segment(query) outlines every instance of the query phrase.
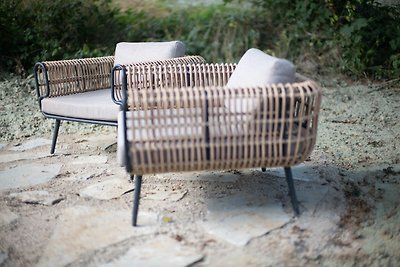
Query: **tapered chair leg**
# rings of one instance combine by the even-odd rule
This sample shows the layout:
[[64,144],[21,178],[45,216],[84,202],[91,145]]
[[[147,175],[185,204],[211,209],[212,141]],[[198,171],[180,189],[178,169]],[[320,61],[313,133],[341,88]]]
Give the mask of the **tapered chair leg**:
[[[134,196],[133,203],[132,222],[132,225],[135,226],[137,225],[137,220],[139,204],[140,195],[142,180],[142,176],[140,175],[136,175],[134,176],[135,182]],[[131,175],[131,179],[133,178]]]
[[291,169],[290,167],[286,167],[284,168],[287,182],[289,191],[289,195],[291,199],[292,206],[295,214],[297,216],[300,214],[299,209],[296,193],[294,186],[293,178]]
[[55,125],[53,133],[52,144],[50,154],[54,154],[57,140],[60,124],[60,121],[61,120],[57,119],[56,118]]

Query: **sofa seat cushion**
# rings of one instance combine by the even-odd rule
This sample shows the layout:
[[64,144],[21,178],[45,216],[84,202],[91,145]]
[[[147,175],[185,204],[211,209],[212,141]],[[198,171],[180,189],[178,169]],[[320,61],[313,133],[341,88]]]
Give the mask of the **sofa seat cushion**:
[[57,97],[45,98],[41,101],[42,112],[51,115],[66,116],[64,117],[73,118],[94,120],[105,121],[112,121],[116,122],[117,120],[119,110],[119,106],[112,101],[111,94],[111,89],[102,89],[99,90]]
[[114,66],[115,65],[119,64],[123,65],[135,63],[152,61],[163,60],[177,57],[181,57],[185,55],[185,46],[182,42],[178,41],[171,41],[169,42],[121,42],[116,45]]

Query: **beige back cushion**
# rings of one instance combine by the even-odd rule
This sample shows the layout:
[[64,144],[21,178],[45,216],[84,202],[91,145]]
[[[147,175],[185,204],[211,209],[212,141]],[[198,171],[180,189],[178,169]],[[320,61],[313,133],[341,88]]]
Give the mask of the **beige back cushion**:
[[133,43],[127,42],[121,42],[116,45],[114,66],[118,64],[124,65],[134,63],[161,60],[168,59],[176,57],[181,57],[185,55],[185,45],[180,41],[170,41],[168,42],[137,42]]
[[[295,82],[295,74],[296,68],[291,62],[285,59],[282,59],[271,56],[255,48],[251,48],[244,54],[238,63],[236,69],[232,74],[226,86],[230,88],[250,88],[271,85],[269,84],[287,83]],[[235,98],[230,98],[225,100],[225,106],[231,111],[237,113],[250,113],[257,108],[261,101],[259,99],[250,97],[242,98],[244,97],[237,97]]]
[[251,48],[244,54],[238,63],[227,84],[227,87],[236,88],[265,86],[269,84],[286,83],[290,83],[294,81],[296,68],[291,62],[285,59],[282,59],[271,56],[255,48]]

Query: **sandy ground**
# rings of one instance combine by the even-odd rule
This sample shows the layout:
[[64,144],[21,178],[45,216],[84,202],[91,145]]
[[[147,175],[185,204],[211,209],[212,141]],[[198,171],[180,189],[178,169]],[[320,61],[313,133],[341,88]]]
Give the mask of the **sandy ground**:
[[[191,266],[399,266],[400,255],[400,88],[389,84],[368,84],[348,83],[333,79],[323,83],[323,101],[319,125],[319,137],[315,150],[304,166],[314,174],[308,181],[296,180],[302,214],[299,218],[293,218],[286,192],[285,180],[272,172],[265,174],[258,170],[239,170],[212,173],[218,176],[230,175],[227,182],[216,179],[180,179],[178,174],[144,176],[140,223],[144,225],[154,223],[154,227],[147,232],[146,227],[140,228],[140,236],[128,229],[123,238],[119,232],[105,240],[96,239],[116,229],[100,228],[94,221],[86,224],[85,214],[97,214],[106,221],[108,213],[130,210],[131,204],[131,192],[121,192],[119,196],[106,200],[83,197],[84,190],[89,186],[118,177],[127,182],[127,191],[133,187],[123,169],[117,166],[115,151],[115,128],[69,123],[62,123],[56,155],[48,156],[50,147],[47,143],[30,149],[18,151],[26,142],[40,138],[50,140],[53,121],[44,119],[38,110],[31,78],[24,80],[8,77],[0,82],[0,134],[0,172],[23,166],[61,166],[56,176],[47,182],[24,187],[0,190],[0,209],[10,215],[0,227],[0,266],[49,266],[58,260],[59,266],[128,266],[115,261],[130,248],[147,247],[154,248],[150,253],[160,254],[153,242],[169,238],[186,250],[195,251]],[[213,234],[206,222],[212,222],[213,199],[233,199],[237,197],[265,196],[277,202],[289,219],[273,230],[254,236],[245,244],[234,244]],[[48,203],[33,203],[12,197],[28,191],[45,191],[52,195]],[[79,241],[75,233],[79,233],[91,242]],[[87,208],[83,215],[74,216],[82,206]],[[4,175],[0,179],[0,184],[12,178]],[[129,225],[129,219],[118,224]],[[148,213],[150,220],[144,219]],[[91,245],[96,242],[102,246]],[[164,266],[161,260],[159,266]]]

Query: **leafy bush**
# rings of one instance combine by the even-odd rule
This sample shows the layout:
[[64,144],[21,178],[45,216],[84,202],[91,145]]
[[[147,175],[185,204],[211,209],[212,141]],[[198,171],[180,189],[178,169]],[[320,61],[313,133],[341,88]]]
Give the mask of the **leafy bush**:
[[133,41],[143,41],[166,40],[179,39],[185,43],[189,54],[200,54],[210,61],[222,61],[226,60],[231,61],[237,60],[249,47],[258,46],[261,29],[264,24],[262,21],[263,16],[255,9],[246,8],[245,9],[234,6],[221,5],[216,5],[184,7],[161,7],[167,10],[167,15],[165,16],[142,11],[129,10],[119,16],[120,21],[128,27],[127,30],[126,40]]
[[111,53],[116,41],[120,38],[122,26],[115,18],[118,14],[118,10],[111,7],[110,0],[27,0],[23,1],[17,0],[2,0],[0,4],[0,32],[2,37],[0,41],[0,48],[1,68],[14,71],[19,73],[23,73],[30,69],[36,61],[66,58],[72,58],[78,56],[96,56]]
[[[33,64],[38,61],[68,58],[108,55],[112,54],[116,43],[120,41],[156,41],[178,39],[186,43],[189,54],[200,54],[210,61],[233,61],[238,59],[247,48],[257,46],[263,26],[263,16],[256,10],[245,9],[235,6],[221,5],[182,7],[163,5],[163,2],[157,2],[155,7],[148,10],[130,10],[122,11],[112,6],[110,0],[27,0],[23,1],[15,0],[3,0],[0,4],[0,32],[2,37],[0,43],[0,69],[9,70],[19,73],[25,73],[32,69]],[[163,12],[154,12],[154,8],[162,8]]]
[[400,76],[400,7],[382,7],[373,0],[311,0],[303,1],[281,0],[255,0],[247,1],[224,0],[233,3],[188,6],[180,5],[169,5],[166,1],[156,0],[147,2],[139,8],[122,11],[113,6],[111,0],[1,0],[0,5],[0,70],[11,70],[18,73],[27,73],[36,61],[69,58],[108,55],[112,54],[116,43],[120,41],[157,41],[178,39],[186,43],[189,54],[200,54],[210,61],[237,61],[248,48],[257,47],[270,53],[296,61],[301,61],[305,57],[316,58],[324,68],[340,68],[345,72],[356,75],[366,75],[378,78],[390,78]]
[[337,51],[337,57],[335,61],[335,66],[340,66],[342,70],[351,74],[372,76],[376,78],[386,78],[397,77],[400,73],[400,6],[383,6],[373,0],[314,0],[302,1],[280,0],[252,0],[254,5],[263,9],[271,18],[271,22],[275,29],[274,36],[275,40],[269,48],[279,54],[292,59],[299,57],[303,53],[312,53],[332,62],[332,51]]
[[400,6],[397,7],[383,6],[371,0],[359,0],[357,1],[347,1],[347,5],[337,10],[338,24],[339,31],[336,36],[338,44],[342,52],[342,58],[341,65],[344,70],[352,73],[372,75],[376,78],[397,77],[400,75]]

